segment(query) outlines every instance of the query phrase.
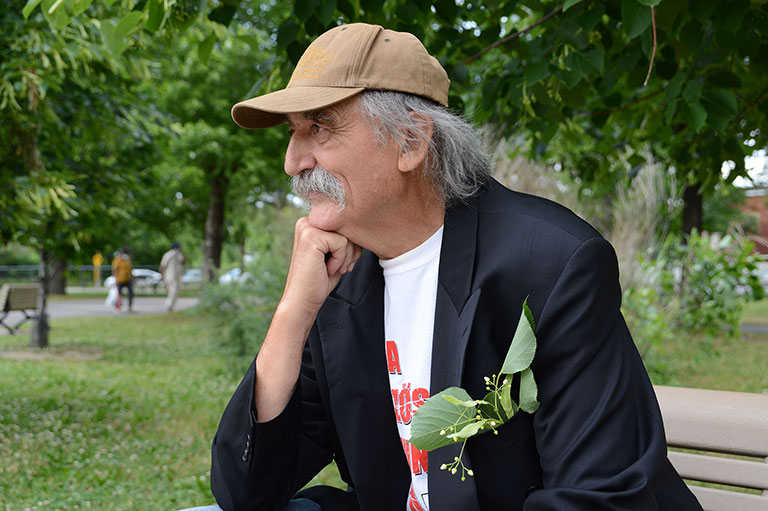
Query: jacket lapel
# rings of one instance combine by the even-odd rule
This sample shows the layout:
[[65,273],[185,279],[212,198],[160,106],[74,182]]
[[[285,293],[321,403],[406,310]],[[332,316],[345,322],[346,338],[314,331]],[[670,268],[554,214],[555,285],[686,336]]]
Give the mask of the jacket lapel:
[[[466,350],[481,290],[471,291],[475,255],[478,214],[476,197],[467,202],[447,211],[441,250],[433,342],[430,395],[434,395],[448,387],[461,385]],[[448,509],[460,511],[478,511],[479,507],[474,480],[469,476],[463,483],[459,477],[439,468],[442,464],[450,464],[461,450],[461,442],[429,453],[429,490],[430,508],[435,510]],[[465,451],[463,461],[467,467],[472,467]]]
[[[362,509],[404,509],[410,483],[410,471],[399,439],[389,382],[384,341],[384,284],[382,271],[374,254],[365,250],[349,279],[345,277],[321,309],[317,322],[321,342],[322,360],[330,396],[330,407],[350,472],[356,474],[354,482]],[[372,495],[379,496],[376,502],[365,501]]]
[[[381,269],[374,254],[365,250],[351,278],[344,278],[323,307],[317,320],[323,363],[331,396],[330,403],[344,451],[352,454],[347,458],[351,471],[361,477],[354,484],[374,484],[377,488],[364,488],[379,496],[387,495],[388,502],[360,502],[362,509],[400,509],[406,501],[410,480],[410,471],[399,440],[391,397],[383,342],[384,336],[383,301],[384,283]],[[460,386],[466,350],[481,290],[471,291],[475,254],[478,215],[476,197],[447,211],[440,260],[433,343],[430,393],[434,394],[450,386]],[[456,476],[438,468],[444,463],[449,464],[460,451],[461,443],[428,453],[430,510],[479,511],[474,479],[470,476],[463,482]],[[375,465],[365,460],[358,468],[351,466],[361,460],[376,459]],[[470,468],[470,461],[465,451],[463,461]],[[358,496],[366,495],[367,491],[359,491]],[[375,473],[366,473],[374,466]],[[389,488],[382,493],[382,486]]]

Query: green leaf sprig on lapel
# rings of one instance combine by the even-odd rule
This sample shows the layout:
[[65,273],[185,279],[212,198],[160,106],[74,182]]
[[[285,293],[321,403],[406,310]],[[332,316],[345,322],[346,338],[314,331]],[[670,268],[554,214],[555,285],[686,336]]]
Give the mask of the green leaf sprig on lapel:
[[[461,481],[465,480],[466,475],[473,476],[473,472],[464,465],[462,458],[467,439],[473,436],[488,432],[498,433],[497,429],[520,411],[532,413],[538,409],[537,388],[530,366],[535,356],[536,348],[535,326],[526,298],[517,328],[499,373],[485,378],[487,394],[480,400],[473,400],[464,388],[450,387],[430,397],[415,413],[412,420],[410,441],[417,449],[431,451],[461,441],[462,447],[459,455],[449,464],[443,464],[440,468],[454,474],[461,470]],[[519,395],[517,403],[512,397],[511,390],[515,374],[519,374]]]

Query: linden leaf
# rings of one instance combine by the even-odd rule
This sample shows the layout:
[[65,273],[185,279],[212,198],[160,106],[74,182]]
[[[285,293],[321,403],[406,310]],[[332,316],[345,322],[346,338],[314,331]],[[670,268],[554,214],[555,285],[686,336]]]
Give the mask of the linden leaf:
[[[417,449],[430,451],[455,442],[449,436],[475,420],[478,411],[475,406],[466,407],[464,403],[472,400],[468,393],[463,389],[456,387],[450,387],[426,399],[423,405],[416,410],[412,419],[411,428],[411,437],[410,441]],[[450,429],[455,426],[456,431]]]
[[534,413],[538,408],[540,404],[537,400],[538,392],[532,369],[528,368],[521,373],[520,390],[520,409],[528,413]]
[[520,372],[529,367],[534,357],[536,349],[536,340],[534,332],[534,324],[532,315],[527,305],[527,298],[526,298],[516,331],[514,335],[500,373],[510,375]]

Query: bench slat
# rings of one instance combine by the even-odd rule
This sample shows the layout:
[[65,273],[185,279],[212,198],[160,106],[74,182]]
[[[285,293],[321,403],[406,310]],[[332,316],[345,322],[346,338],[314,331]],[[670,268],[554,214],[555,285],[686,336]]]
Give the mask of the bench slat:
[[669,452],[669,458],[675,468],[682,477],[688,479],[743,487],[764,490],[768,489],[768,463],[763,463],[759,461],[749,461],[678,452]]
[[16,284],[11,287],[7,302],[7,306],[8,310],[36,309],[39,286],[35,284],[20,285]]
[[668,445],[679,447],[768,458],[768,395],[746,393],[660,386],[655,387],[662,413]]
[[705,511],[768,511],[768,497],[761,496],[750,494],[739,493],[697,486],[688,486],[699,501]]

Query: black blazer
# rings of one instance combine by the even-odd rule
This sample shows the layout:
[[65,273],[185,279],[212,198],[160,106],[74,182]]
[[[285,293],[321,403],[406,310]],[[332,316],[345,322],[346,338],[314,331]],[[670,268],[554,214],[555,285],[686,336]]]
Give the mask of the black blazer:
[[[499,428],[499,435],[480,435],[469,440],[464,458],[475,474],[464,482],[438,467],[458,456],[459,444],[429,452],[429,498],[431,511],[460,510],[697,510],[702,509],[668,461],[662,420],[652,386],[619,310],[621,297],[614,249],[593,228],[561,206],[543,199],[513,192],[491,180],[476,197],[447,210],[440,262],[432,358],[431,395],[449,386],[463,386],[476,399],[486,393],[484,379],[499,370],[516,327],[525,297],[535,319],[538,348],[532,367],[538,384],[540,408],[534,415],[521,413]],[[345,276],[323,306],[308,339],[300,380],[286,409],[270,423],[256,424],[252,413],[254,370],[253,363],[224,412],[212,449],[212,490],[223,510],[277,510],[333,458],[362,510],[404,511],[411,477],[397,431],[385,357],[383,325],[384,280],[376,256],[365,250],[354,271]]]

